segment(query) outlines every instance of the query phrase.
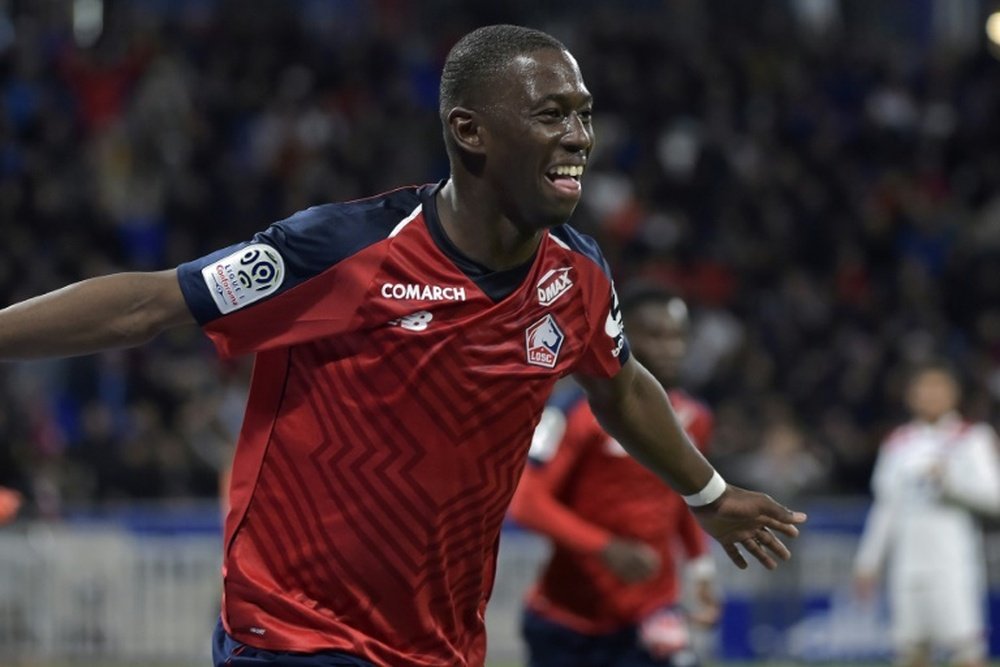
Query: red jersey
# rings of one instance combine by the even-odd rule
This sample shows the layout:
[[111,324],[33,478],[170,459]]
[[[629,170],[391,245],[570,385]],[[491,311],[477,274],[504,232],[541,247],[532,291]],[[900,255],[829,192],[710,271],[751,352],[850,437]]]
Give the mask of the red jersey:
[[[578,400],[564,416],[556,406],[547,408],[532,448],[531,461],[523,475],[512,505],[515,520],[550,537],[554,544],[553,555],[527,602],[532,611],[583,634],[604,634],[636,623],[660,607],[676,604],[680,590],[676,557],[678,543],[689,560],[708,554],[707,538],[681,497],[654,474],[630,457],[621,445],[602,430],[585,400]],[[626,584],[611,573],[600,558],[601,551],[613,536],[642,541],[657,550],[662,568],[654,578],[637,584]],[[695,443],[704,451],[711,433],[712,417],[707,407],[675,389],[668,394],[678,420]]]
[[275,224],[249,241],[178,267],[182,289],[192,311],[222,355],[257,353],[248,405],[235,456],[225,530],[223,623],[235,640],[263,649],[304,652],[341,651],[390,667],[483,665],[485,653],[484,608],[492,586],[500,525],[525,461],[533,430],[556,380],[572,371],[607,377],[616,374],[628,356],[607,267],[592,241],[563,226],[547,232],[531,262],[509,271],[491,272],[461,255],[444,234],[436,213],[435,186],[403,189],[363,201],[314,207]]

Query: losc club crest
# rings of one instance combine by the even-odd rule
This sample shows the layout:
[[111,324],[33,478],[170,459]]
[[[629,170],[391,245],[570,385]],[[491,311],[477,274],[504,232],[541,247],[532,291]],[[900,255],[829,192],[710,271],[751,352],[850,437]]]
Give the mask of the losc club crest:
[[565,337],[552,314],[547,314],[543,318],[526,329],[526,342],[527,364],[548,368],[554,368],[558,360],[558,356]]

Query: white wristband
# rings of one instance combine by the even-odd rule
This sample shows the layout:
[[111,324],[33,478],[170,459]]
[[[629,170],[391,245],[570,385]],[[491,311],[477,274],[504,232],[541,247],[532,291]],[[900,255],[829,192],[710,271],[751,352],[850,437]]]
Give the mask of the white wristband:
[[715,471],[712,477],[702,490],[695,494],[682,496],[687,505],[694,507],[701,507],[715,502],[727,490],[727,484],[718,471]]

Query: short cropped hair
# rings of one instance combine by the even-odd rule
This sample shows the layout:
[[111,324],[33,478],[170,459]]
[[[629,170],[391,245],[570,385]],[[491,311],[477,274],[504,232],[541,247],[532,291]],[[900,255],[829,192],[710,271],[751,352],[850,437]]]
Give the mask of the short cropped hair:
[[930,373],[939,373],[948,377],[957,384],[961,384],[962,380],[961,374],[957,367],[947,358],[939,356],[933,356],[913,364],[908,368],[907,377],[907,383],[911,384],[924,375]]
[[452,108],[470,104],[480,92],[486,89],[514,57],[545,49],[568,50],[559,40],[539,30],[507,24],[499,24],[479,28],[465,35],[451,48],[443,67],[439,91],[439,111],[443,121]]

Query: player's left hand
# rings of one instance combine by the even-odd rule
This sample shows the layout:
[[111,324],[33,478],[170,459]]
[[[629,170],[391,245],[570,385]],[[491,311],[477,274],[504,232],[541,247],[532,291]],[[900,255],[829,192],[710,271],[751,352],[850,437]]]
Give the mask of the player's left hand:
[[729,557],[738,568],[744,569],[749,565],[740,550],[740,546],[760,562],[766,569],[776,569],[778,560],[789,560],[791,553],[774,532],[795,538],[799,533],[796,524],[804,523],[807,518],[803,512],[794,512],[776,502],[768,495],[729,485],[721,497],[711,504],[693,509],[694,514],[705,530],[721,544]]

